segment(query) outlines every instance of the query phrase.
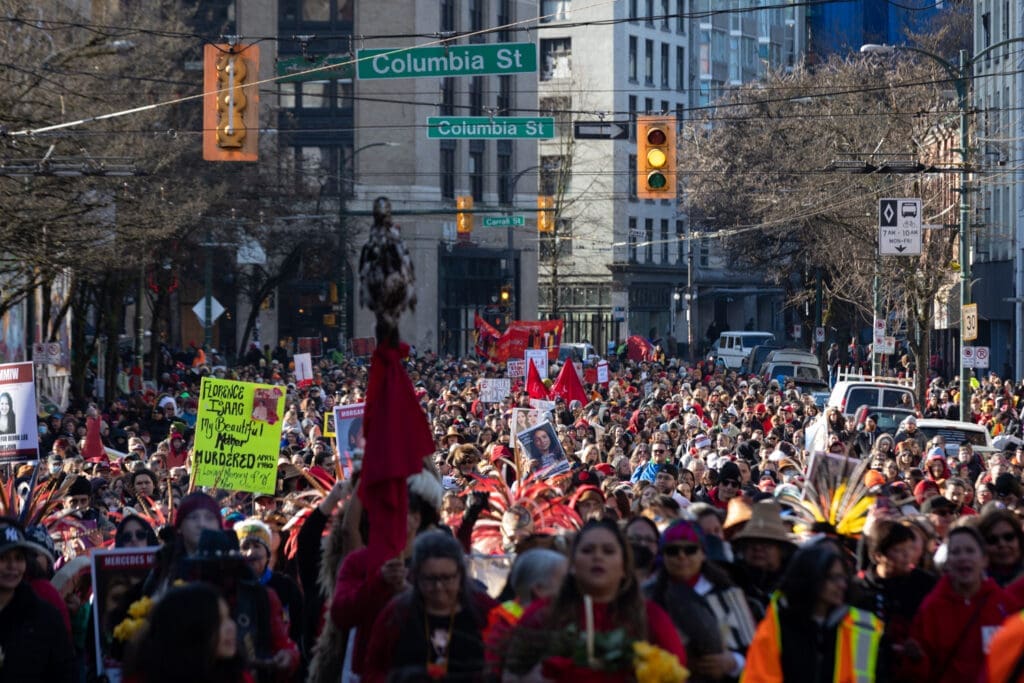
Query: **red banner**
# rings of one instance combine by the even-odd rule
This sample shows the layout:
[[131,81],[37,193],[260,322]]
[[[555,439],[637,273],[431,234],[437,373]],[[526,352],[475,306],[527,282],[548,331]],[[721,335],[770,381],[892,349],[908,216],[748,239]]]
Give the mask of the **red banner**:
[[477,353],[494,362],[505,362],[509,360],[523,359],[525,349],[547,349],[549,361],[557,361],[564,324],[562,320],[536,321],[512,321],[504,332],[500,334],[477,314],[475,321]]

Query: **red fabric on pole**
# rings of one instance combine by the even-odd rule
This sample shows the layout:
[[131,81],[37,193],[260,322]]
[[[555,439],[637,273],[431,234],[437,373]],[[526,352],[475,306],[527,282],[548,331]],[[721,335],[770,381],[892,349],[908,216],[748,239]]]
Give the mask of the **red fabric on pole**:
[[538,371],[532,360],[527,360],[527,381],[526,386],[529,397],[533,399],[546,400],[550,400],[549,392],[543,383]]
[[571,361],[567,360],[560,371],[559,375],[551,389],[551,393],[552,397],[562,397],[568,403],[574,400],[578,400],[585,406],[589,401],[576,369]]
[[653,345],[641,336],[637,335],[632,335],[627,340],[627,355],[629,359],[635,362],[648,361],[653,360]]
[[434,451],[433,438],[411,382],[401,362],[409,353],[408,345],[402,344],[397,348],[378,346],[372,355],[364,412],[365,451],[358,495],[368,515],[370,531],[367,551],[370,563],[374,570],[404,551],[407,541],[408,477],[421,471],[424,457]]
[[109,462],[109,457],[103,445],[100,432],[101,424],[101,418],[96,416],[86,418],[87,426],[87,430],[83,447],[82,454],[87,462]]

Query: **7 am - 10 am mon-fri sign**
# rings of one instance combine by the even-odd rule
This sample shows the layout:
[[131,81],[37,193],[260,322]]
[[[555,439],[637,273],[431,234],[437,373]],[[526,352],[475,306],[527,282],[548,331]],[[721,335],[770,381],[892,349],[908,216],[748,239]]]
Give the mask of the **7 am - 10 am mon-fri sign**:
[[432,46],[405,49],[401,48],[360,49],[357,53],[357,75],[360,80],[402,78],[468,76],[495,74],[532,73],[537,72],[537,46],[533,43],[498,43],[493,44]]
[[883,256],[917,256],[921,255],[922,205],[920,198],[887,198],[879,200],[879,222],[878,255]]

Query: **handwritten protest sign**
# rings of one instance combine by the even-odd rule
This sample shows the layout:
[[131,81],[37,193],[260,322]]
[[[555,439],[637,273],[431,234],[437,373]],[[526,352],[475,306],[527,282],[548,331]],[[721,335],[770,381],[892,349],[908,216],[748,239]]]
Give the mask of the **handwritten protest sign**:
[[276,488],[277,463],[282,429],[282,415],[284,404],[284,393],[280,387],[204,377],[201,384],[193,461],[196,469],[194,485],[274,495]]
[[479,385],[481,402],[486,403],[500,403],[510,394],[511,388],[511,380],[507,378],[486,378],[480,380]]

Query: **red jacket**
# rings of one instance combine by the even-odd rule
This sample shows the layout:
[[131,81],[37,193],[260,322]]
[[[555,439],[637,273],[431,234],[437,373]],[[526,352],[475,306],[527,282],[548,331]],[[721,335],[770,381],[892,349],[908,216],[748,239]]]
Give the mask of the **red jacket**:
[[395,593],[381,577],[379,569],[370,572],[370,556],[366,547],[354,551],[345,558],[339,569],[332,603],[330,609],[331,617],[338,628],[346,635],[350,628],[357,628],[357,633],[353,653],[352,669],[355,674],[363,674],[367,648],[372,628],[377,617]]
[[991,578],[986,578],[977,594],[968,600],[954,591],[948,576],[943,576],[921,605],[911,628],[911,637],[920,647],[923,656],[912,664],[911,679],[939,683],[955,683],[977,680],[984,667],[985,655],[984,646],[1007,617],[1015,613],[1019,608],[1016,599],[997,585]]

